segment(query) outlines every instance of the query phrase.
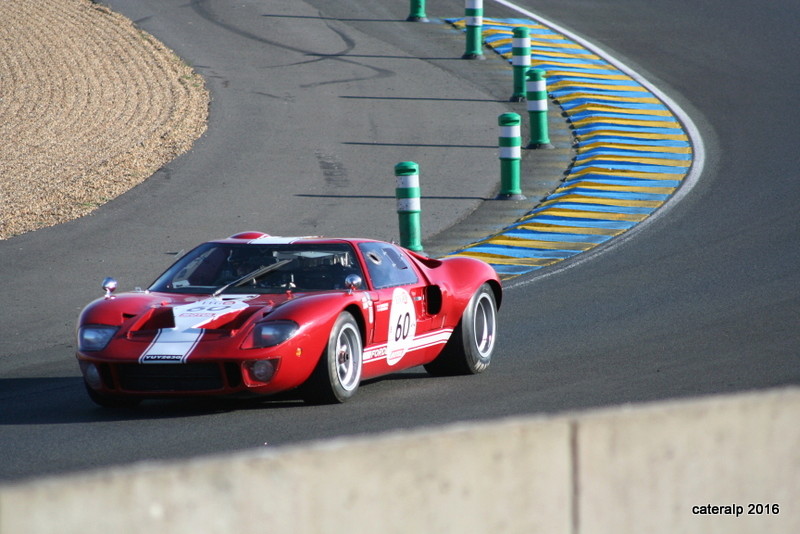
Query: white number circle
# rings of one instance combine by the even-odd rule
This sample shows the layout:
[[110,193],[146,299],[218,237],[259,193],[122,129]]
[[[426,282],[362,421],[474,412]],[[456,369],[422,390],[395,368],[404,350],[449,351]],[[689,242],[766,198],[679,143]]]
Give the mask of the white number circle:
[[409,293],[404,288],[396,288],[393,293],[390,314],[387,350],[387,364],[394,365],[400,361],[410,348],[415,336],[417,321],[413,302]]

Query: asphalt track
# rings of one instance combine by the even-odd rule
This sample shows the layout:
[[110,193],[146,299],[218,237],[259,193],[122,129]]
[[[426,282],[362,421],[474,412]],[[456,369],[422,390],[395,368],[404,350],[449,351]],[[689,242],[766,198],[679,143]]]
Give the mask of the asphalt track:
[[[85,219],[0,242],[0,270],[7,282],[0,361],[1,478],[6,480],[151,459],[171,458],[453,422],[758,389],[800,383],[800,295],[797,164],[798,116],[794,90],[800,81],[793,54],[799,40],[793,24],[800,8],[787,0],[761,5],[743,1],[591,2],[536,1],[524,6],[608,49],[681,105],[699,127],[707,155],[703,173],[689,192],[633,234],[508,283],[497,358],[490,371],[474,378],[432,379],[416,371],[365,384],[354,401],[343,406],[309,407],[288,400],[248,406],[193,402],[147,403],[135,412],[111,413],[93,407],[84,395],[72,354],[71,328],[79,308],[96,293],[100,278],[113,273],[124,287],[146,284],[181,248],[247,227],[277,233],[369,234],[390,239],[395,231],[391,193],[383,186],[396,162],[411,159],[450,181],[423,182],[428,236],[447,229],[455,213],[465,213],[493,192],[494,185],[458,180],[459,175],[496,176],[494,117],[510,108],[491,82],[503,76],[492,61],[467,65],[453,58],[452,35],[436,25],[400,25],[406,7],[396,2],[264,2],[116,0],[108,3],[165,42],[207,77],[213,96],[210,130],[189,154],[168,165],[145,184]],[[447,0],[428,7],[429,16],[459,17],[464,4]],[[487,0],[486,16],[513,17],[519,15]],[[456,122],[454,118],[487,116],[489,121]]]

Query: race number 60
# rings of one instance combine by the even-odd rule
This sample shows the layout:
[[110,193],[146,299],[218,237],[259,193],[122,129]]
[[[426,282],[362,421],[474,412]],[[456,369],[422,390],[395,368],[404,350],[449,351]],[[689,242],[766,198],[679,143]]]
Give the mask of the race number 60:
[[395,341],[398,342],[407,339],[410,333],[410,329],[412,320],[409,312],[406,312],[404,315],[398,318],[396,327],[395,332]]
[[396,288],[393,292],[389,324],[390,329],[387,346],[387,364],[393,365],[400,361],[410,348],[413,341],[416,329],[416,314],[410,294],[404,288]]

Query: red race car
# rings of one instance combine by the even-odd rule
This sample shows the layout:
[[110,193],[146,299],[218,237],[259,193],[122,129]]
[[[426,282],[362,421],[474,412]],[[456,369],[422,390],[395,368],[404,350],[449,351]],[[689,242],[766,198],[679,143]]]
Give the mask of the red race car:
[[115,280],[105,279],[106,296],[91,303],[80,313],[77,330],[78,344],[77,356],[90,399],[105,407],[133,406],[143,399],[185,396],[235,396],[269,395],[297,388],[306,401],[314,403],[342,403],[354,395],[361,381],[422,364],[431,375],[475,374],[484,371],[490,364],[496,340],[496,314],[503,295],[499,278],[491,266],[472,258],[431,259],[395,245],[372,240],[305,237],[276,237],[257,232],[244,232],[222,240],[204,243],[183,256],[148,288],[114,296]]

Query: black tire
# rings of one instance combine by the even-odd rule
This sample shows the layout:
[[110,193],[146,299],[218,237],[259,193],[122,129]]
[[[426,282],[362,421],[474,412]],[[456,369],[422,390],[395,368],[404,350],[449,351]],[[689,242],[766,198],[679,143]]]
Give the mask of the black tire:
[[435,360],[424,366],[427,372],[434,376],[447,376],[477,374],[486,370],[490,364],[495,345],[497,328],[496,318],[497,314],[497,306],[494,292],[488,284],[483,284],[475,293],[470,300],[458,324],[441,353]]
[[93,402],[101,407],[115,409],[122,409],[133,408],[139,405],[142,399],[136,397],[122,396],[110,396],[99,393],[84,383],[88,395]]
[[363,360],[363,343],[357,322],[349,312],[342,312],[337,319],[331,331],[326,349],[312,375],[304,386],[304,397],[307,402],[314,404],[332,404],[345,402],[355,394],[360,384]]

